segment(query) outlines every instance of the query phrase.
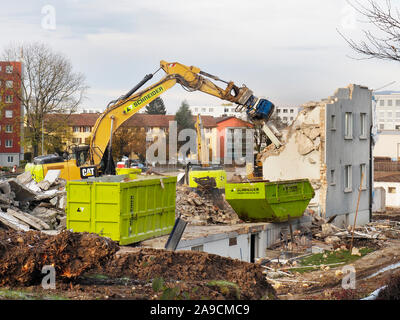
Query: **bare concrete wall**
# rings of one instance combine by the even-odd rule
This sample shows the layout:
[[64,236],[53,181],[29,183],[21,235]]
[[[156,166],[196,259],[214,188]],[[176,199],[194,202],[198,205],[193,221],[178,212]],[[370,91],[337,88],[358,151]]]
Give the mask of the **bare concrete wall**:
[[[327,120],[325,128],[326,136],[326,172],[329,177],[331,170],[334,170],[334,183],[328,182],[326,196],[326,217],[330,217],[336,214],[346,216],[346,214],[352,225],[356,210],[360,184],[361,180],[361,165],[365,165],[365,173],[364,180],[365,188],[362,188],[357,218],[357,224],[361,225],[369,222],[369,189],[371,186],[369,175],[370,139],[370,128],[372,121],[372,96],[371,92],[368,88],[356,85],[348,86],[350,87],[338,89],[333,97],[331,97],[331,103],[326,105],[326,118]],[[345,138],[345,113],[352,113],[352,123],[353,129],[351,138]],[[351,190],[345,190],[345,165],[351,165]],[[361,136],[361,113],[366,114],[366,132],[365,136]],[[331,128],[330,121],[332,115],[335,115],[336,123],[335,129]],[[338,219],[337,224],[347,224],[349,221]]]

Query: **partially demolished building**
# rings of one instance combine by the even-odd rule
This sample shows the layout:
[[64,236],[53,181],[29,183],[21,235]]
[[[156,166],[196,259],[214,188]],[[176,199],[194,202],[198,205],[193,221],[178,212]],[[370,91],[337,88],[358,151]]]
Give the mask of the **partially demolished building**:
[[372,208],[372,199],[371,187],[373,179],[373,161],[371,153],[372,101],[372,91],[365,87],[357,85],[349,85],[348,87],[338,89],[333,96],[318,102],[311,102],[304,105],[302,110],[282,138],[283,145],[277,149],[273,144],[265,149],[262,156],[263,168],[263,178],[271,181],[309,178],[315,191],[315,196],[310,203],[311,208],[325,218],[329,218],[338,215],[333,222],[339,226],[352,225],[354,221],[362,175],[363,176],[356,224],[361,225],[369,222]]

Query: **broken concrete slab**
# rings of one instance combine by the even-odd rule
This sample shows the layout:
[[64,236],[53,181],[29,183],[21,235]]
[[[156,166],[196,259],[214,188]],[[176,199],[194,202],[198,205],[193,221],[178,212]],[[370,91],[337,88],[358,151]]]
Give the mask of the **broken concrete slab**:
[[36,181],[32,180],[34,181],[32,181],[25,185],[27,188],[36,193],[38,193],[42,191],[38,185]]
[[43,200],[50,199],[54,197],[60,193],[62,192],[54,189],[53,190],[49,190],[42,192],[41,193],[36,195],[34,200],[42,201]]
[[310,134],[308,136],[311,140],[315,140],[316,138],[320,136],[321,132],[319,127],[315,127],[310,130]]
[[0,222],[16,231],[28,231],[30,230],[29,225],[28,225],[23,222],[22,222],[13,216],[4,212],[0,211]]
[[38,181],[37,185],[39,188],[46,191],[47,190],[50,188],[51,184],[50,182],[46,180],[43,180],[39,182]]
[[63,210],[65,210],[66,204],[66,194],[64,194],[58,197],[58,204],[57,208]]
[[44,179],[45,180],[47,181],[51,184],[49,185],[53,185],[58,178],[60,177],[61,171],[59,170],[49,170],[46,174],[46,175]]
[[18,212],[18,211],[12,209],[8,209],[7,212],[8,214],[13,216],[23,222],[37,230],[42,230],[44,229],[42,224],[38,223],[37,222],[37,221],[28,215],[22,212]]
[[32,211],[32,215],[33,215],[40,218],[43,217],[45,219],[52,219],[57,217],[58,211],[50,209],[43,207],[37,207]]
[[0,191],[2,195],[11,199],[12,197],[11,192],[11,188],[8,182],[6,181],[2,181],[4,182],[0,182]]
[[19,182],[16,178],[13,178],[6,181],[9,183],[9,184],[12,191],[15,195],[15,200],[20,201],[29,201],[34,200],[37,194],[29,188]]
[[67,217],[65,216],[58,216],[59,224],[58,229],[66,229],[67,223]]
[[297,133],[296,137],[296,141],[298,144],[298,151],[300,155],[306,155],[313,151],[315,147],[313,141],[309,139],[306,135],[299,133]]
[[2,194],[0,194],[0,203],[2,204],[9,205],[11,204],[11,200],[9,198]]
[[337,236],[329,236],[324,239],[325,243],[329,244],[333,244],[338,243],[342,240]]
[[31,173],[28,171],[25,172],[17,176],[16,178],[20,183],[25,185],[32,181],[33,179]]
[[49,200],[50,204],[52,204],[55,208],[57,205],[58,201],[58,197],[55,197]]

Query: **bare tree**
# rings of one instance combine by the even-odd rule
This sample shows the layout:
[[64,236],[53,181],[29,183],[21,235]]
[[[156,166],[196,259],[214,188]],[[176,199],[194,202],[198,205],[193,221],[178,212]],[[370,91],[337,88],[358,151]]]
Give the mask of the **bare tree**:
[[[13,94],[19,99],[24,109],[25,123],[27,130],[25,130],[25,145],[32,147],[33,156],[38,156],[42,135],[42,129],[44,122],[45,115],[55,113],[62,113],[66,114],[75,112],[84,97],[85,92],[88,87],[85,84],[85,78],[83,74],[73,72],[72,66],[69,60],[61,54],[53,52],[50,47],[42,43],[31,43],[19,45],[10,45],[5,49],[3,54],[6,61],[17,61],[21,60],[23,64],[22,71],[18,75],[21,85]],[[58,129],[53,126],[49,126],[43,129],[48,135],[52,129]]]
[[146,145],[146,133],[144,128],[129,127],[128,125],[122,125],[113,135],[113,147],[112,151],[114,159],[119,159],[125,155],[130,156],[132,152],[136,154],[139,157],[140,161],[145,161],[147,143]]
[[377,58],[378,59],[400,61],[400,14],[398,8],[393,8],[392,4],[390,0],[381,1],[379,5],[378,1],[368,0],[366,5],[362,5],[359,1],[352,2],[348,0],[348,3],[359,13],[367,19],[365,22],[371,26],[373,30],[367,29],[363,29],[364,40],[362,40],[358,43],[353,40],[346,37],[338,31],[354,51],[362,55],[367,59]]

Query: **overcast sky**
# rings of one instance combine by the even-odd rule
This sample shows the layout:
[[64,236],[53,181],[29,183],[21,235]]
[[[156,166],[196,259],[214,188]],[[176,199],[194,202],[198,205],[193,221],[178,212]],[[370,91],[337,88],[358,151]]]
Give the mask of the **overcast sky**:
[[[256,95],[267,97],[277,105],[300,105],[310,100],[319,100],[333,94],[336,89],[354,83],[376,89],[392,81],[398,81],[386,90],[400,90],[399,64],[374,60],[355,61],[347,56],[354,54],[338,33],[337,29],[356,40],[366,26],[345,0],[285,0],[281,1],[261,0],[238,1],[234,0],[111,0],[80,0],[36,1],[20,0],[3,2],[0,12],[0,47],[4,48],[11,42],[41,41],[47,43],[56,51],[64,53],[71,61],[75,70],[85,74],[89,88],[84,106],[101,109],[110,101],[125,93],[146,75],[158,69],[160,60],[196,66],[225,80],[233,80],[237,85],[246,84]],[[178,85],[162,96],[169,113],[174,113],[184,98],[191,105],[210,105],[221,104],[221,100],[202,93],[188,93]],[[55,24],[50,16],[54,8]]]

